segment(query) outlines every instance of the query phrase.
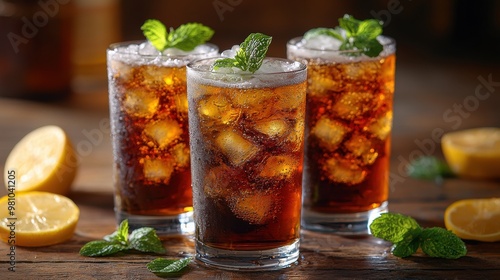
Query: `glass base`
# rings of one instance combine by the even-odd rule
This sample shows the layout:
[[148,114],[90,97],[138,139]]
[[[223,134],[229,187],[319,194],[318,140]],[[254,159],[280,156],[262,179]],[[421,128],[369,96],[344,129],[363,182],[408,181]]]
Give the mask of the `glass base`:
[[197,240],[196,243],[196,259],[204,263],[209,266],[221,269],[239,271],[257,271],[276,270],[286,268],[298,260],[299,254],[299,239],[292,244],[273,249],[254,251],[239,251],[227,250],[210,247]]
[[357,235],[370,234],[369,226],[374,219],[381,215],[380,214],[388,211],[388,201],[382,203],[380,207],[364,212],[344,214],[329,214],[314,212],[307,209],[303,209],[302,216],[302,228],[308,230],[333,233],[343,235]]
[[121,211],[115,210],[116,216],[118,223],[126,219],[128,219],[129,228],[131,232],[135,229],[143,227],[151,227],[155,229],[158,236],[161,237],[176,235],[189,235],[194,233],[194,226],[193,212],[189,212],[180,214],[175,216],[151,216],[135,215],[131,214]]

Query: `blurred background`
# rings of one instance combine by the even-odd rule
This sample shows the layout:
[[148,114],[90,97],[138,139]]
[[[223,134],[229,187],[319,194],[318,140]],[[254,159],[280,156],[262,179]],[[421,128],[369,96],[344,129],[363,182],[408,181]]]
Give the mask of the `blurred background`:
[[[140,27],[146,19],[157,18],[172,28],[187,22],[200,22],[214,29],[215,34],[211,41],[223,50],[242,42],[250,32],[262,32],[274,37],[268,55],[282,57],[286,56],[286,41],[316,27],[335,27],[340,17],[347,13],[359,19],[376,18],[384,22],[384,34],[397,40],[397,67],[393,137],[399,140],[393,144],[393,158],[393,170],[398,170],[401,163],[411,157],[411,152],[423,149],[418,145],[433,137],[433,130],[448,131],[481,126],[500,126],[500,46],[500,1],[488,0],[477,1],[469,0],[349,0],[277,0],[182,0],[0,0],[0,125],[0,167],[5,160],[14,143],[31,130],[45,124],[58,124],[65,128],[76,144],[91,140],[82,132],[99,130],[106,139],[94,145],[90,155],[82,158],[88,172],[101,167],[111,169],[111,154],[108,136],[99,126],[108,116],[106,62],[105,52],[108,45],[113,42],[144,39]],[[80,179],[77,183],[82,186],[110,185],[111,175],[104,172],[103,177],[90,182]],[[439,153],[439,145],[434,141],[433,153]]]

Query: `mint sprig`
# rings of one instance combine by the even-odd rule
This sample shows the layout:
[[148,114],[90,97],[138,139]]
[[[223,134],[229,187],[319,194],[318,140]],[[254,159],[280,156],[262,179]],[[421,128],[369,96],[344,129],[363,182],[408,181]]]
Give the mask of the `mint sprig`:
[[162,258],[158,258],[148,263],[147,266],[148,270],[158,275],[159,276],[166,277],[181,271],[192,261],[193,257],[189,257],[182,259],[178,260],[174,260]]
[[411,161],[408,167],[407,172],[409,176],[417,179],[432,180],[440,181],[448,177],[453,177],[454,175],[450,168],[445,161],[439,160],[438,158],[431,156],[423,156]]
[[212,29],[200,23],[189,23],[181,25],[176,29],[170,28],[170,32],[168,32],[164,24],[158,20],[154,19],[149,19],[140,27],[144,35],[159,52],[163,51],[168,48],[176,48],[185,51],[191,51],[197,46],[204,43],[209,40],[210,40],[214,33]]
[[420,247],[425,254],[434,257],[452,259],[456,259],[466,255],[467,251],[466,247],[463,241],[453,233],[443,228],[436,227],[432,228],[421,228],[413,218],[404,215],[393,213],[383,213],[371,223],[370,228],[372,235],[393,243],[392,252],[395,256],[404,258],[413,255]]
[[362,53],[370,57],[377,57],[382,52],[383,48],[382,44],[376,38],[383,33],[382,23],[374,19],[369,19],[361,21],[356,19],[353,16],[345,14],[344,17],[339,19],[339,26],[335,28],[317,28],[309,30],[304,34],[304,38],[307,39],[321,35],[326,35],[335,38],[341,42],[339,50],[350,51],[354,52],[346,52],[347,55],[355,56]]
[[248,71],[254,74],[261,66],[268,50],[270,44],[272,40],[272,37],[261,33],[252,33],[241,43],[239,48],[234,58],[224,58],[217,60],[214,64],[214,69],[217,69],[221,67],[235,67],[240,69],[244,71]]
[[120,223],[118,230],[109,235],[105,236],[103,240],[92,241],[85,244],[80,250],[79,255],[91,257],[98,257],[112,255],[122,251],[134,250],[142,252],[160,254],[166,251],[161,242],[154,229],[149,227],[140,228],[135,230],[129,235],[128,230],[129,232],[128,220],[125,220]]

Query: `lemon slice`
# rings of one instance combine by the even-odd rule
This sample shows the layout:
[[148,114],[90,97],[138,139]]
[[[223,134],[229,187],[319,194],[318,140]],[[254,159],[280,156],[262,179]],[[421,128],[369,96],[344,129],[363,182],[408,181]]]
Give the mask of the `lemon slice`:
[[[9,244],[19,246],[35,247],[53,245],[69,240],[73,236],[79,217],[79,209],[73,201],[66,197],[56,194],[45,192],[26,192],[2,197],[0,200],[0,238]],[[9,209],[9,205],[14,207]]]
[[455,174],[465,177],[476,178],[500,178],[500,128],[477,128],[444,134],[441,140],[443,153],[450,168]]
[[[8,156],[5,165],[5,170],[4,174],[12,174],[8,171],[15,171],[15,188],[17,192],[38,191],[45,191],[65,195],[69,192],[77,171],[77,161],[75,152],[71,143],[65,132],[60,127],[51,125],[39,128],[29,133],[18,142]],[[11,186],[13,181],[8,182],[8,176],[5,176],[5,186]]]
[[452,231],[460,238],[465,239],[491,242],[500,241],[500,198],[490,198],[486,199],[468,199],[456,201],[446,208],[444,220],[446,228]]

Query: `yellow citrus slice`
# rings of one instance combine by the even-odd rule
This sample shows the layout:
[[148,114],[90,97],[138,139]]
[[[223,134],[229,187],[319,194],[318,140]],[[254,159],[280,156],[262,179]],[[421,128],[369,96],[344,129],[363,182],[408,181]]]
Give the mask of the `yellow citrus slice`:
[[[47,246],[61,243],[68,240],[73,236],[79,217],[79,209],[75,203],[67,197],[56,194],[45,192],[26,192],[24,193],[10,193],[0,199],[0,238],[4,241],[11,245],[32,247]],[[9,206],[15,206],[10,209]]]
[[500,198],[489,198],[487,199],[467,199],[457,201],[448,206],[445,212],[444,222],[447,229],[452,231],[460,238],[465,239],[491,242],[500,241]]
[[39,128],[31,132],[21,139],[13,148],[6,160],[4,173],[11,176],[4,176],[6,188],[14,185],[17,192],[38,191],[45,191],[65,195],[69,192],[77,171],[78,164],[75,152],[69,139],[63,129],[57,126],[50,125]]
[[474,178],[500,178],[500,128],[477,128],[448,133],[443,136],[441,141],[443,153],[448,164],[453,172],[460,176]]

